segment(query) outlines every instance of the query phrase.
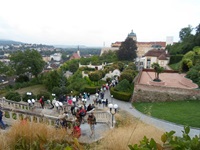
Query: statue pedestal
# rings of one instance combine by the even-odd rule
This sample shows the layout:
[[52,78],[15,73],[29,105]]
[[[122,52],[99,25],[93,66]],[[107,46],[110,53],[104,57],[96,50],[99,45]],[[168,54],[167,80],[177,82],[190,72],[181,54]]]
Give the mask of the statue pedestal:
[[151,85],[158,86],[165,86],[165,82],[163,81],[158,82],[154,81],[149,81],[150,86]]

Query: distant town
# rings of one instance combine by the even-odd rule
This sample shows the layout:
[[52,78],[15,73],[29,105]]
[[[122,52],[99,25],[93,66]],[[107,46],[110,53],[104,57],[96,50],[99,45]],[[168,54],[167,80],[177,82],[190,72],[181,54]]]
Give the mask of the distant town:
[[16,51],[20,50],[23,51],[28,49],[32,49],[36,50],[42,55],[43,59],[47,64],[45,70],[49,70],[58,68],[61,65],[66,61],[72,59],[77,59],[81,57],[90,57],[94,55],[100,55],[101,49],[102,48],[88,47],[81,45],[80,47],[79,45],[75,46],[68,46],[60,45],[52,46],[54,45],[35,44],[30,44],[8,40],[0,40],[0,61],[6,63],[4,64],[9,63],[9,55]]

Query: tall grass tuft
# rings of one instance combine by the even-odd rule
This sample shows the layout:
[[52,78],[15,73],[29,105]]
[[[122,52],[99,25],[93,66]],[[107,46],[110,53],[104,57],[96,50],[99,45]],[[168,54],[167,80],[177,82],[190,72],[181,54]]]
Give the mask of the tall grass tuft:
[[65,129],[57,129],[51,126],[45,125],[47,124],[25,122],[27,123],[18,122],[18,123],[13,124],[11,128],[7,131],[0,135],[0,138],[4,140],[0,140],[0,150],[5,150],[26,149],[30,149],[34,150],[45,149],[55,149],[53,148],[63,149],[67,147],[67,146],[72,148],[73,149],[82,149],[81,147],[74,138],[70,135],[70,131],[68,131]]

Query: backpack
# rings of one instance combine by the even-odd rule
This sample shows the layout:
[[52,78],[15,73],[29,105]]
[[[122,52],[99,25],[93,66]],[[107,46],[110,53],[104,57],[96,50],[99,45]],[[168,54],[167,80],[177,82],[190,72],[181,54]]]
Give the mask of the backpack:
[[82,117],[86,115],[85,111],[83,110],[81,110],[80,115],[81,117],[82,115]]

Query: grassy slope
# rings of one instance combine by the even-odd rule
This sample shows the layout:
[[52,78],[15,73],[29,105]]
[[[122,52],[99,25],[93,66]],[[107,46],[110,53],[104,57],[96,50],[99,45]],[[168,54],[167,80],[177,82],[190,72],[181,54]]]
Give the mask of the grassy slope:
[[152,116],[158,118],[172,122],[179,124],[186,125],[188,125],[192,127],[196,127],[200,128],[200,110],[199,112],[200,105],[200,101],[179,101],[175,102],[163,102],[145,103],[135,103],[133,104],[135,108],[144,113]]
[[18,92],[21,94],[23,94],[27,92],[31,92],[35,94],[36,95],[42,92],[43,91],[47,91],[44,85],[36,85],[32,86],[29,87],[23,88],[22,88],[15,91]]
[[179,62],[174,64],[170,64],[169,67],[173,70],[179,71],[179,69],[181,61]]

